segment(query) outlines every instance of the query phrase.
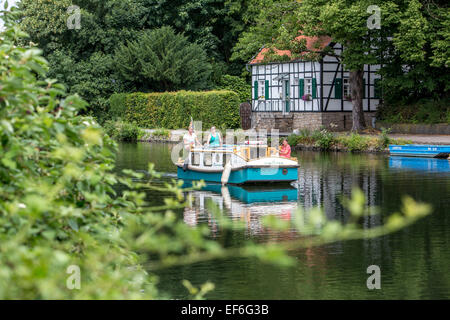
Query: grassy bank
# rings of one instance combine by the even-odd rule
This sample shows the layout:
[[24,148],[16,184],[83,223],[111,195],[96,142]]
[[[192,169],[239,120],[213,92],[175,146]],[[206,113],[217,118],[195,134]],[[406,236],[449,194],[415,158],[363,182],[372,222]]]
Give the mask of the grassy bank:
[[[336,151],[359,152],[387,152],[389,144],[403,145],[412,143],[412,141],[403,139],[393,139],[388,136],[388,130],[384,130],[376,136],[372,135],[362,135],[355,133],[333,133],[324,129],[312,131],[308,130],[303,130],[298,134],[292,134],[288,136],[288,142],[293,149],[302,149],[320,151]],[[104,126],[106,133],[112,138],[117,141],[136,142],[177,142],[181,141],[184,132],[162,128],[151,130],[140,128],[135,124],[122,121],[107,121]],[[234,133],[241,140],[246,138],[244,131],[239,130]],[[271,137],[267,139],[270,145]],[[208,132],[204,132],[205,138]]]

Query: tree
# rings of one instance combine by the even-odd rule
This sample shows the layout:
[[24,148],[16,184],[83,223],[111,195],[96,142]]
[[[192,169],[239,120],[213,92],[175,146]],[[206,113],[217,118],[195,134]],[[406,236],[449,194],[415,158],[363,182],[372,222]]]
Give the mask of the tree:
[[[232,49],[242,31],[252,23],[254,16],[252,11],[261,9],[253,4],[260,0],[157,0],[63,0],[59,1],[37,0],[22,0],[19,4],[21,14],[18,20],[22,28],[30,35],[29,40],[39,45],[51,66],[49,76],[56,78],[67,86],[70,93],[77,92],[90,103],[86,112],[92,112],[100,121],[106,108],[105,100],[113,93],[123,91],[135,91],[140,89],[132,86],[132,82],[123,83],[116,75],[115,64],[111,63],[117,48],[129,41],[135,41],[146,31],[168,26],[172,27],[176,33],[184,34],[190,43],[200,45],[206,53],[207,59],[212,66],[212,72],[207,85],[211,88],[220,81],[221,76],[228,73],[239,74],[245,61],[238,59],[230,61]],[[73,4],[80,7],[80,29],[68,29],[66,24],[70,14],[67,9]],[[147,90],[162,90],[161,87],[153,88],[146,85]]]
[[[414,70],[424,75],[423,71],[434,65],[445,66],[445,56],[448,46],[448,31],[445,27],[445,18],[449,13],[443,6],[434,8],[429,15],[434,14],[442,18],[430,34],[430,24],[423,9],[423,4],[417,0],[401,1],[370,1],[362,0],[358,1],[336,0],[302,0],[299,5],[284,18],[283,23],[279,26],[277,34],[269,45],[280,48],[289,48],[294,54],[300,54],[307,51],[305,45],[299,45],[291,41],[299,35],[299,31],[305,36],[330,36],[334,42],[341,43],[344,47],[343,53],[337,57],[350,72],[351,93],[353,104],[353,125],[352,130],[357,131],[364,129],[365,125],[362,106],[363,88],[363,64],[383,64],[384,68],[380,72],[385,74],[389,70],[398,72],[404,65],[413,66],[410,70]],[[367,10],[372,5],[376,5],[381,10],[381,29],[368,27],[368,21],[373,13]],[[422,79],[421,83],[428,82],[426,91],[430,92],[436,82],[430,79]],[[413,82],[409,81],[409,91],[415,90],[411,86],[425,87],[415,78]],[[320,59],[320,55],[330,54],[337,56],[329,49],[322,52],[315,58]],[[268,22],[264,20],[259,23],[263,26]],[[402,74],[409,73],[402,70]]]
[[297,2],[290,0],[252,0],[249,5],[247,20],[247,28],[241,33],[237,42],[233,49],[233,53],[231,57],[231,61],[241,61],[248,63],[253,56],[260,50],[262,46],[272,44],[274,39],[278,37],[282,25],[290,24],[294,17],[293,13],[300,4]]
[[196,90],[208,88],[208,79],[211,72],[211,66],[208,60],[205,52],[200,45],[187,42],[187,38],[180,34],[176,34],[171,27],[162,27],[162,28],[144,32],[136,41],[129,41],[126,45],[122,45],[117,51],[115,55],[116,67],[119,75],[124,81],[141,90],[147,91],[151,89],[159,91],[172,91],[182,89],[187,89]]

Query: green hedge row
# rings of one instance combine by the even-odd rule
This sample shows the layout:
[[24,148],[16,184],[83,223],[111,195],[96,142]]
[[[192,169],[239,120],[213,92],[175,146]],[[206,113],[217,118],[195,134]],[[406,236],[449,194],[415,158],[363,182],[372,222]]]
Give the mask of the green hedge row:
[[139,126],[145,128],[165,128],[169,129],[188,128],[191,116],[196,121],[202,121],[203,128],[214,126],[221,128],[236,128],[240,126],[239,103],[239,95],[232,91],[221,90],[219,91],[212,91],[198,92],[186,91],[155,93],[143,93],[115,94],[110,97],[110,109],[112,118],[119,117],[128,122],[134,122]]

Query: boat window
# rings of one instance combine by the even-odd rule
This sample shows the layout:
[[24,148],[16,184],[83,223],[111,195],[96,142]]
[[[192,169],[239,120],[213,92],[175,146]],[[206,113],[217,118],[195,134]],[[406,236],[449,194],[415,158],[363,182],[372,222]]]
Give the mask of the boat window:
[[212,154],[210,153],[204,153],[204,166],[212,166]]
[[259,158],[267,157],[266,156],[267,148],[265,147],[260,147],[258,148],[258,152]]
[[200,165],[200,154],[198,153],[192,153],[191,163],[192,165],[196,165],[196,166]]
[[216,165],[220,166],[222,163],[222,158],[221,154],[217,153],[215,153],[211,156],[213,156],[213,164]]
[[259,158],[258,157],[258,151],[257,149],[259,148],[255,147],[251,147],[253,148],[250,148],[250,158],[253,159]]

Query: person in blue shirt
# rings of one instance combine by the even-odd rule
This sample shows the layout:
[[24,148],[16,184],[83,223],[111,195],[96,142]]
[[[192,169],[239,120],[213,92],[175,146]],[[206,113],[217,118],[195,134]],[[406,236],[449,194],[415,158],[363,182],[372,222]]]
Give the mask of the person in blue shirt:
[[208,137],[207,142],[207,146],[214,146],[214,147],[218,146],[222,146],[222,140],[219,132],[216,132],[216,128],[214,127],[215,126],[211,127],[211,132]]

